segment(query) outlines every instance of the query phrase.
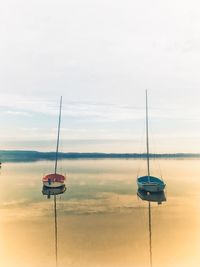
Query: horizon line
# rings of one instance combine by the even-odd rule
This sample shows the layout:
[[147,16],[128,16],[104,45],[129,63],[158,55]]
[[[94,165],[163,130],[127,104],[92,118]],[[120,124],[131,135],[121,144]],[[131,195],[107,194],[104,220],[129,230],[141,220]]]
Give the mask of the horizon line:
[[[65,152],[61,151],[60,150],[59,154],[98,154],[111,155],[109,154],[118,155],[145,155],[148,153],[144,152],[100,152],[96,151],[90,152],[70,151]],[[29,152],[45,154],[46,153],[57,153],[54,151],[50,151],[52,150],[46,151],[33,150],[21,149],[0,149],[0,153],[3,152]],[[151,155],[200,155],[200,152],[166,152],[154,153],[152,152],[148,154]]]
[[[0,150],[0,162],[33,162],[40,161],[44,160],[55,161],[56,156],[56,152],[43,152],[28,150]],[[66,159],[70,160],[87,159],[143,159],[143,160],[147,158],[147,154],[145,153],[113,153],[91,152],[59,152],[58,155],[59,159],[62,160]],[[158,158],[165,159],[178,159],[191,158],[200,158],[200,153],[161,153],[157,154],[153,153],[150,153],[149,156],[152,159]]]

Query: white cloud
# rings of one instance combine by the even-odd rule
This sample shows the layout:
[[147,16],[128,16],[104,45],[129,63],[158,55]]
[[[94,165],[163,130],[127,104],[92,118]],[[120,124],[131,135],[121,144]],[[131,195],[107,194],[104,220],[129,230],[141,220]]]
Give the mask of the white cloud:
[[31,116],[30,113],[21,111],[15,111],[10,110],[2,112],[6,115],[7,114],[13,116]]

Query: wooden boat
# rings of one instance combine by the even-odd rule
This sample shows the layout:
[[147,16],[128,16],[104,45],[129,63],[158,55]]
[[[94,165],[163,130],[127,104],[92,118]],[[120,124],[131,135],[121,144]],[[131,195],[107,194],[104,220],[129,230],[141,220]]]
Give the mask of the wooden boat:
[[48,174],[43,177],[43,185],[49,188],[51,188],[62,187],[64,184],[66,179],[64,175],[59,174],[55,173],[51,174]]

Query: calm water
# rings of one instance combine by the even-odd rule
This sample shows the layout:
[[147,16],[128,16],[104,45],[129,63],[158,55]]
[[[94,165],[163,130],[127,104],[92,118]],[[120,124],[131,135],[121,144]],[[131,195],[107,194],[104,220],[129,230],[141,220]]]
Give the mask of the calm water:
[[[136,179],[139,167],[141,167],[140,174],[144,174],[145,161],[137,160],[68,160],[60,162],[60,169],[62,173],[66,172],[68,177],[67,190],[62,196],[57,196],[58,218],[58,235],[59,267],[149,267],[148,207],[148,203],[141,200],[137,197]],[[54,246],[54,227],[53,198],[49,199],[42,195],[41,176],[53,170],[53,162],[44,161],[33,163],[10,163],[4,164],[0,172],[1,185],[0,204],[0,267],[55,267]],[[152,229],[153,267],[196,267],[200,265],[200,160],[193,160],[159,160],[162,174],[167,184],[167,201],[160,205],[152,203]],[[155,174],[159,174],[155,168]]]

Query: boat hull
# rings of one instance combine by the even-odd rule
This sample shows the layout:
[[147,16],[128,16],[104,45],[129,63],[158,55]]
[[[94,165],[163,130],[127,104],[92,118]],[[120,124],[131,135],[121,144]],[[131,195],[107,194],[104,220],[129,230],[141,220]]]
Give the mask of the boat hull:
[[43,185],[48,188],[57,188],[61,187],[65,185],[65,180],[66,180],[65,176],[55,173],[57,174],[49,174],[43,177]]
[[140,177],[137,179],[138,189],[148,192],[162,192],[165,188],[165,183],[160,179],[156,177],[150,176],[142,176],[144,177]]

